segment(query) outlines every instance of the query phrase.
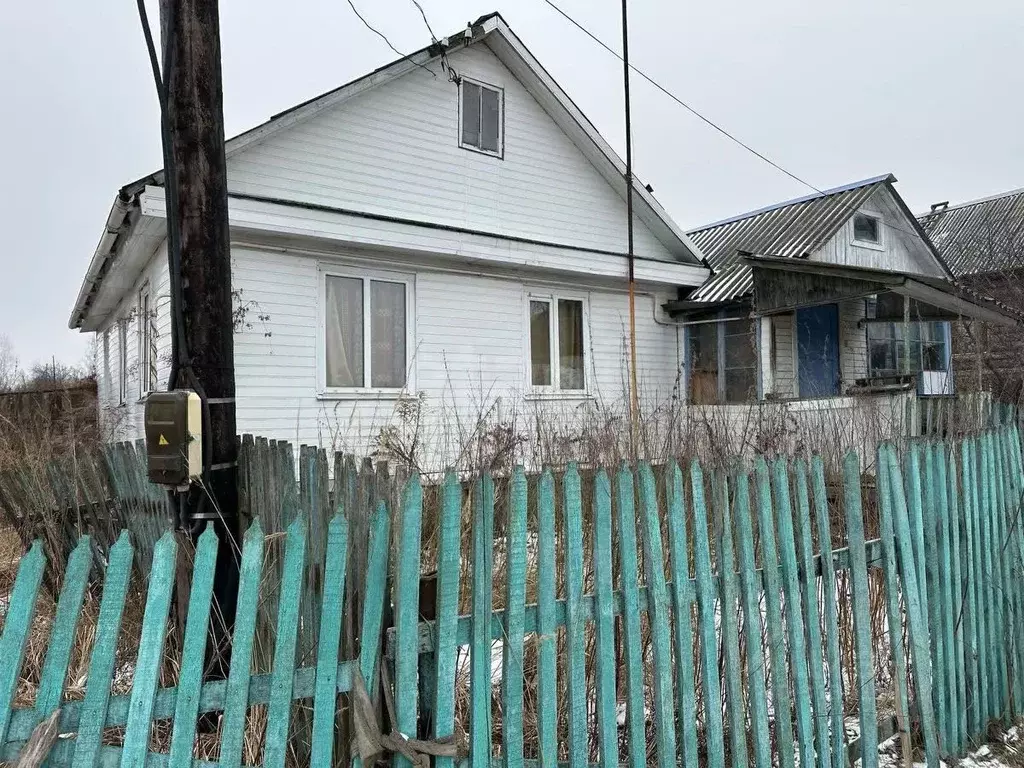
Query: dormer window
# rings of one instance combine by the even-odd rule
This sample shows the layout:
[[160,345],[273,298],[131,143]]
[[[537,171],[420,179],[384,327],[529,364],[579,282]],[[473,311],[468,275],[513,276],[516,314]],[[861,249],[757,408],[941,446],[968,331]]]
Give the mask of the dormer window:
[[882,247],[882,222],[880,217],[864,213],[856,213],[853,218],[853,236],[854,244],[877,248]]
[[465,148],[500,157],[503,155],[503,91],[499,88],[470,80],[464,77],[460,82],[460,146]]

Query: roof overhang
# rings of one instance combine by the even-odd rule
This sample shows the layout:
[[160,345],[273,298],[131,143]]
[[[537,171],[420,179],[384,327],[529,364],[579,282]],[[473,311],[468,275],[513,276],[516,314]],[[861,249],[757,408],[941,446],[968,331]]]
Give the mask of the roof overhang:
[[926,307],[928,318],[952,320],[970,318],[1014,327],[1024,325],[1024,315],[1001,303],[952,280],[916,274],[795,259],[761,256],[748,256],[744,259],[753,269],[754,294],[753,305],[755,315],[768,315],[791,311],[799,308],[888,293],[898,294]]

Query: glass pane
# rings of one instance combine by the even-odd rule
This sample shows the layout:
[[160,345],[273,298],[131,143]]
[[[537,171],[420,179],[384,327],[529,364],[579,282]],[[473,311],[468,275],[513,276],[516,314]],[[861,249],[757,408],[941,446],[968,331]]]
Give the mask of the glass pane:
[[871,216],[859,215],[854,216],[854,239],[858,241],[876,243],[880,242],[879,233],[879,220]]
[[756,380],[754,368],[738,368],[725,371],[725,402],[730,403],[739,403],[754,400],[756,396]]
[[941,322],[933,322],[923,325],[922,330],[923,335],[927,340],[922,345],[923,369],[929,371],[945,371],[947,367],[945,339],[945,324]]
[[325,319],[326,367],[326,382],[328,387],[358,387],[364,385],[363,358],[363,288],[361,279],[327,276],[326,281],[326,315]]
[[583,305],[581,301],[571,300],[558,300],[559,363],[559,387],[564,390],[581,390],[585,388],[585,379],[583,337]]
[[551,311],[550,303],[545,301],[530,301],[531,384],[535,386],[548,386],[552,385],[551,372],[551,340],[550,333]]
[[377,281],[370,282],[370,302],[371,318],[370,341],[371,363],[371,386],[385,388],[399,388],[405,385],[406,377],[406,322],[405,285],[401,283]]
[[695,371],[707,371],[717,373],[718,361],[718,323],[707,323],[689,327],[689,338],[691,367]]
[[479,146],[480,126],[480,86],[463,80],[462,85],[462,143],[475,147]]
[[891,375],[895,373],[895,344],[890,340],[880,340],[878,341],[869,341],[869,374],[872,376],[878,376]]
[[500,96],[499,91],[483,88],[481,98],[481,114],[480,147],[488,151],[497,152],[499,148],[499,122]]
[[756,350],[752,324],[744,320],[740,321],[730,321],[725,324],[725,365],[726,369],[756,366]]

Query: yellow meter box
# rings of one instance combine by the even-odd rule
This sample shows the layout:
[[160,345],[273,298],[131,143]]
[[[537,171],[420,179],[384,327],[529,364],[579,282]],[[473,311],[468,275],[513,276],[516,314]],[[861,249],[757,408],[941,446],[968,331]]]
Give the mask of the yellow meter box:
[[202,409],[199,394],[188,390],[151,393],[146,399],[144,420],[149,480],[156,484],[177,488],[185,488],[202,474]]

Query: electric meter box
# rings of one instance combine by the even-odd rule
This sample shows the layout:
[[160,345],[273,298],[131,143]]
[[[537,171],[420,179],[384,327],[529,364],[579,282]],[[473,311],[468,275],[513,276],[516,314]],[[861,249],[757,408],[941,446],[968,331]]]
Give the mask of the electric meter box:
[[186,390],[152,393],[146,398],[144,418],[149,480],[156,484],[178,488],[186,487],[202,474],[202,416],[201,399],[197,393]]

